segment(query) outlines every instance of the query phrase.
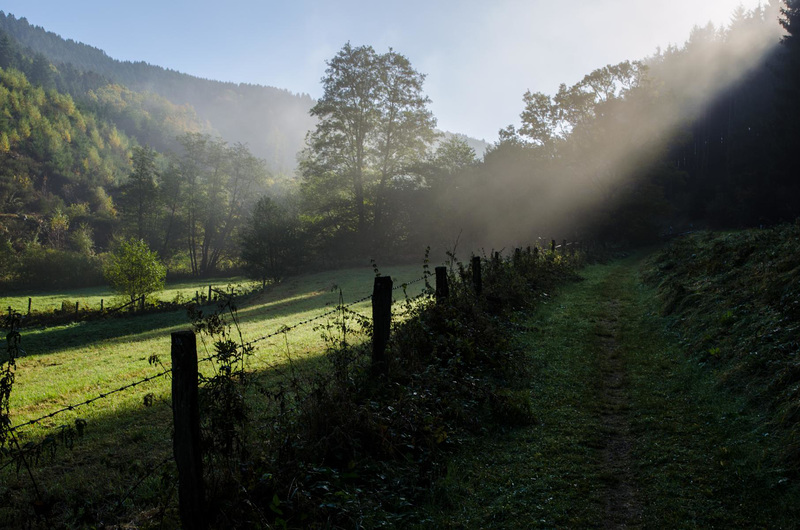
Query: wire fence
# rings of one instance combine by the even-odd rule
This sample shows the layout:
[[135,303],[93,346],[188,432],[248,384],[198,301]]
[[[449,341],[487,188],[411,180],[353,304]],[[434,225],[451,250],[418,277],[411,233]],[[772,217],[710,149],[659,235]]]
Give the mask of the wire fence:
[[[88,405],[154,380],[166,376],[172,372],[172,368],[167,368],[159,373],[143,378],[119,387],[99,394],[82,402],[68,405],[44,415],[8,428],[8,433],[15,433],[20,429],[34,425],[62,414]],[[323,319],[343,310],[371,299],[371,294],[343,305],[338,305],[332,309],[316,316],[298,322],[290,326],[282,326],[275,331],[244,343],[244,347],[250,347],[257,343],[289,332],[300,327]],[[424,276],[415,280],[397,285],[392,289],[396,291],[425,280],[428,276]],[[214,361],[215,355],[210,355],[197,361],[199,362]],[[422,294],[407,300],[412,301],[422,298],[426,293]],[[359,316],[366,318],[363,314]]]

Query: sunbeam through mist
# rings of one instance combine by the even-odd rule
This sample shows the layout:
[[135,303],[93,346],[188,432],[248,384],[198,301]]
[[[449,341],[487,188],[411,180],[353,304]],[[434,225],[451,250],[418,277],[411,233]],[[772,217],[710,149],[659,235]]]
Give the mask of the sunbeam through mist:
[[[746,83],[755,76],[763,78],[759,82],[775,82],[769,63],[773,58],[783,33],[778,21],[778,3],[749,12],[738,10],[728,28],[696,27],[684,47],[671,47],[639,62],[625,62],[595,70],[573,86],[562,85],[556,95],[526,92],[519,131],[510,126],[486,156],[483,178],[474,184],[475,194],[467,197],[464,217],[469,219],[465,237],[474,248],[486,245],[512,247],[541,236],[578,238],[593,237],[641,240],[688,220],[689,214],[668,204],[694,184],[689,179],[713,177],[686,173],[695,170],[708,171],[709,157],[722,148],[728,164],[720,178],[731,178],[731,161],[736,157],[732,121],[743,119],[739,106],[748,96]],[[721,101],[725,103],[728,129],[700,138],[697,133],[710,113],[717,111]],[[747,116],[752,122],[746,128],[753,135],[762,134],[763,116]]]

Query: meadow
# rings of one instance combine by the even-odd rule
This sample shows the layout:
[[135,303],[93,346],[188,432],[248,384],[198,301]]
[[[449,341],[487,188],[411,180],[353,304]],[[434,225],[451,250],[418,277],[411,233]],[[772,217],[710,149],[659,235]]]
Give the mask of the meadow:
[[[11,423],[18,425],[164,371],[170,364],[170,332],[192,328],[186,311],[181,311],[88,321],[43,328],[22,328],[22,353],[17,362],[16,378],[10,400]],[[66,441],[72,450],[58,450],[57,455],[38,454],[35,479],[48,485],[46,489],[56,498],[75,498],[94,488],[121,497],[142,472],[147,474],[171,455],[170,378],[161,377],[17,430],[20,445],[52,438],[55,443],[64,427],[86,422],[82,438]],[[326,272],[294,277],[240,300],[237,311],[242,341],[255,341],[253,354],[246,359],[248,370],[274,379],[284,365],[319,367],[319,359],[326,346],[320,327],[332,322],[333,315],[298,326],[293,326],[331,311],[342,299],[345,304],[371,295],[374,270],[370,267]],[[421,266],[402,266],[383,269],[381,274],[392,276],[396,287],[419,279],[423,272]],[[22,495],[28,477],[11,472],[10,468],[3,471],[0,495],[15,491]],[[210,356],[212,346],[203,335],[198,335],[198,358]],[[371,308],[369,299],[349,307],[355,312],[369,317]],[[418,295],[424,287],[424,282],[418,281],[407,288],[409,297]],[[192,285],[171,285],[167,292],[195,291]],[[200,373],[213,374],[215,367],[211,362],[200,362]],[[138,485],[136,495],[147,494],[147,484]],[[200,308],[206,314],[214,311],[215,303]],[[402,287],[395,290],[395,300],[404,299]],[[99,289],[83,293],[96,297],[105,294]],[[37,294],[39,300],[62,295]],[[7,349],[2,341],[0,351]]]
[[[32,290],[20,290],[0,297],[0,308],[7,311],[9,307],[15,311],[23,314],[27,314],[29,299],[31,303],[31,311],[46,313],[61,309],[64,301],[72,309],[77,301],[81,309],[99,310],[103,300],[103,307],[107,309],[120,306],[128,302],[127,297],[120,295],[107,286],[42,291]],[[153,294],[150,299],[168,302],[173,301],[186,301],[193,300],[197,294],[208,296],[208,286],[218,289],[223,290],[229,287],[251,287],[256,283],[241,276],[224,277],[205,280],[193,279],[185,279],[168,282],[164,289]]]

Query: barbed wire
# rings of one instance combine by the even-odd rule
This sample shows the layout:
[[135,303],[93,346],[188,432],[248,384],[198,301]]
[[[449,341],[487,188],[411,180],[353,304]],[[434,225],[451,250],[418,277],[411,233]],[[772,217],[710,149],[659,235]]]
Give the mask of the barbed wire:
[[284,326],[269,334],[250,341],[244,344],[246,346],[250,346],[258,342],[268,339],[295,329],[299,327],[321,319],[334,314],[344,308],[348,308],[357,304],[371,299],[372,295],[371,294],[342,306],[338,306],[335,308],[326,312],[311,318],[298,322],[291,326]]
[[[79,403],[68,405],[39,417],[19,424],[9,428],[8,432],[12,433],[22,428],[33,425],[61,414],[82,407],[153,380],[164,376],[172,372],[172,368],[168,368],[163,371],[103,393]],[[311,318],[296,323],[290,326],[284,326],[273,332],[245,343],[244,347],[249,347],[254,344],[293,330],[299,327],[322,319],[344,309],[371,299],[371,294],[342,306],[338,306],[331,310]],[[395,290],[417,283],[425,279],[424,276],[418,279],[398,285]],[[198,363],[214,360],[214,354],[198,360]]]
[[399,284],[392,289],[393,291],[397,290],[402,289],[410,285],[415,284],[426,279],[427,277],[428,276],[424,276],[412,281]]
[[115,389],[99,394],[99,395],[76,404],[72,404],[35,419],[27,421],[9,428],[8,432],[14,432],[23,427],[30,426],[68,411],[88,405],[96,401],[107,398],[111,395],[121,392],[158,378],[172,372],[172,367],[157,374],[136,381]]

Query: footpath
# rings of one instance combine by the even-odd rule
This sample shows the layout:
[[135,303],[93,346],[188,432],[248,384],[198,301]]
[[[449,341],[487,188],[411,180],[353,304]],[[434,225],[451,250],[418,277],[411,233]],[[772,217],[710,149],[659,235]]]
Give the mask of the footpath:
[[520,324],[519,346],[529,353],[531,400],[536,420],[533,425],[483,437],[460,452],[449,464],[448,473],[435,490],[435,505],[429,508],[438,528],[793,528],[800,524],[781,515],[786,512],[758,469],[758,437],[752,435],[754,418],[745,403],[715,386],[703,369],[685,355],[659,315],[654,291],[640,283],[641,256],[588,267],[582,273],[584,280],[564,287]]

